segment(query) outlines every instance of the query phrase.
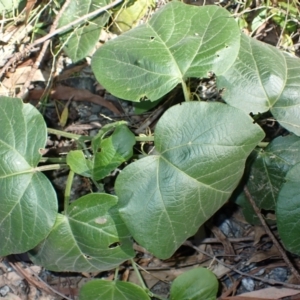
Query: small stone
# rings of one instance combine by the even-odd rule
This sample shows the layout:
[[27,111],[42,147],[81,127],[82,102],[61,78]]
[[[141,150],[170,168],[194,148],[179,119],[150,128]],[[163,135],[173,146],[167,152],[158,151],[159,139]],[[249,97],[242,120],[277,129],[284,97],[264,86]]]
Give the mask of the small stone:
[[254,290],[255,286],[255,285],[254,281],[250,278],[243,278],[242,280],[242,284],[246,290],[250,292]]
[[8,286],[6,285],[0,288],[0,293],[1,297],[5,297],[8,293],[10,290]]

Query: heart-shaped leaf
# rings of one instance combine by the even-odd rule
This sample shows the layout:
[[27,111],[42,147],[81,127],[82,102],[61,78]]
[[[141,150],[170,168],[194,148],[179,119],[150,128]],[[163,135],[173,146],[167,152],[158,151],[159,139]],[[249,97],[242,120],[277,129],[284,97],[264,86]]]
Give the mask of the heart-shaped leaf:
[[278,229],[281,239],[287,250],[295,254],[300,255],[300,234],[299,236],[300,228],[300,196],[299,198],[300,190],[299,188],[300,184],[300,162],[294,166],[294,167],[290,169],[285,178],[286,182],[282,186],[282,188],[279,193],[277,203],[276,209],[276,213]]
[[[73,62],[76,62],[84,58],[90,54],[99,39],[100,34],[101,30],[108,20],[109,18],[109,12],[104,12],[91,20],[88,20],[87,23],[66,33],[61,36],[61,41],[66,43],[64,47],[64,50],[68,56],[72,59]],[[83,16],[93,11],[100,6],[105,6],[110,2],[106,0],[102,0],[101,4],[98,0],[82,0],[80,1],[71,1],[62,16],[59,21],[59,27],[62,27]]]
[[22,103],[21,99],[0,97],[0,121],[1,125],[0,136],[0,236],[1,240],[0,251],[0,255],[25,252],[37,245],[49,232],[55,221],[57,210],[57,200],[55,191],[49,181],[36,167],[41,157],[40,150],[45,146],[47,137],[46,126],[42,116],[32,105]]
[[140,244],[159,258],[169,258],[186,238],[194,234],[200,226],[209,218],[226,202],[238,183],[243,173],[246,158],[264,135],[259,126],[253,123],[252,119],[242,111],[221,103],[186,102],[168,110],[158,122],[155,133],[155,146],[158,153],[132,163],[121,172],[117,179],[115,188],[118,196],[121,216],[135,239]]
[[79,300],[103,300],[101,299],[110,300],[150,300],[150,299],[146,292],[140,287],[130,282],[112,281],[98,280],[94,280],[89,282],[82,286],[80,290],[79,296]]
[[242,34],[240,51],[235,62],[228,71],[217,78],[218,88],[225,88],[225,92],[223,96],[226,102],[231,105],[239,108],[249,113],[257,114],[270,110],[278,122],[284,127],[295,134],[300,135],[300,121],[299,117],[300,111],[300,100],[298,96],[300,87],[300,62],[299,58],[292,57],[271,46],[250,38]]
[[196,7],[174,1],[166,5],[155,14],[148,23],[135,28],[108,42],[95,53],[92,60],[92,68],[98,81],[114,95],[127,100],[138,101],[145,96],[153,101],[158,99],[174,88],[178,83],[182,83],[189,77],[207,77],[207,73],[211,71],[218,75],[223,73],[233,64],[239,50],[240,40],[240,34],[238,26],[235,21],[225,9],[215,6]]
[[120,217],[117,208],[116,210],[117,197],[106,194],[95,194],[97,193],[84,196],[74,202],[68,207],[65,215],[59,214],[57,216],[56,222],[51,232],[43,242],[31,252],[31,259],[37,264],[42,265],[46,268],[53,271],[66,271],[87,272],[108,270],[116,267],[127,259],[131,258],[135,255],[132,246],[132,242],[127,229]]
[[201,299],[210,300],[215,300],[218,290],[218,281],[216,277],[210,270],[203,268],[195,268],[184,273],[177,277],[172,284],[170,294],[170,300],[197,300]]
[[255,159],[250,167],[249,178],[247,182],[247,186],[252,196],[255,200],[259,208],[267,210],[275,210],[278,193],[284,181],[284,177],[290,168],[300,161],[300,154],[299,150],[300,146],[300,137],[291,134],[287,136],[282,136],[275,139],[264,149],[256,151]]
[[[122,125],[117,127],[111,136],[102,140],[98,141],[98,138],[96,143],[100,145],[96,147],[93,140],[93,148],[95,152],[92,160],[86,159],[82,151],[77,150],[69,152],[67,156],[67,162],[72,170],[80,175],[93,178],[95,180],[99,180],[107,176],[120,165],[131,157],[133,153],[133,146],[135,143],[135,138],[132,132],[128,128],[127,126]],[[100,146],[100,152],[97,151]]]

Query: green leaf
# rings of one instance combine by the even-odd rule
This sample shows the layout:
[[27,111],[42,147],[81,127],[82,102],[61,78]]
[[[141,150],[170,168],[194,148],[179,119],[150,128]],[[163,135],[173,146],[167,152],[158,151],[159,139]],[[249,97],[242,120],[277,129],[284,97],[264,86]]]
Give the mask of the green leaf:
[[[72,59],[73,62],[76,62],[84,58],[90,54],[98,41],[102,29],[108,20],[110,16],[108,12],[104,12],[96,17],[88,21],[84,24],[79,27],[73,28],[68,32],[63,34],[60,38],[62,43],[66,43],[64,50],[68,56]],[[108,0],[103,0],[100,2],[97,0],[82,0],[80,1],[70,1],[69,5],[60,19],[58,28],[68,24],[77,19],[93,11],[98,8],[106,6],[109,2]]]
[[290,169],[285,178],[286,182],[283,184],[282,188],[279,193],[277,202],[276,211],[277,222],[279,234],[286,249],[291,252],[295,254],[300,255],[300,221],[300,196],[299,198],[300,191],[299,187],[300,183],[300,165],[298,162],[294,167]]
[[83,151],[79,150],[73,150],[75,151],[70,151],[67,155],[67,163],[70,167],[70,168],[73,172],[78,174],[82,176],[91,178],[92,177],[93,169],[93,161],[86,159],[84,154]]
[[110,300],[150,300],[150,299],[146,292],[140,287],[134,284],[129,282],[113,281],[106,281],[101,279],[99,280],[94,280],[84,284],[80,290],[79,296],[79,300],[103,300],[101,299]]
[[0,251],[1,256],[13,253],[20,253],[25,252],[38,244],[49,232],[55,221],[57,210],[57,200],[55,191],[49,181],[36,167],[41,157],[40,150],[45,146],[47,137],[46,126],[42,116],[32,105],[22,103],[21,99],[4,97],[0,97],[0,121],[1,125],[0,136],[0,236],[1,240]]
[[242,35],[240,52],[235,62],[229,70],[217,78],[217,84],[219,89],[225,88],[224,98],[227,103],[233,106],[241,109],[248,113],[258,114],[270,110],[276,120],[284,127],[297,135],[300,135],[300,121],[299,117],[300,111],[300,98],[298,97],[300,85],[300,59],[296,58],[283,53],[276,48],[248,37],[246,35]]
[[179,83],[184,81],[189,77],[207,77],[207,73],[212,71],[218,75],[226,71],[235,61],[240,46],[240,34],[238,26],[235,21],[225,9],[214,6],[196,7],[174,1],[166,5],[153,15],[149,22],[135,28],[108,42],[95,53],[92,60],[92,68],[98,81],[108,90],[117,97],[128,100],[138,101],[142,98],[146,97],[153,101],[162,97]]
[[217,78],[218,88],[226,88],[223,97],[228,104],[241,109],[247,112],[255,114],[267,111],[275,104],[279,97],[286,81],[286,73],[282,71],[285,70],[286,66],[283,53],[277,50],[276,48],[250,38],[242,34],[240,51],[235,62],[227,72]]
[[118,196],[121,216],[136,241],[159,258],[169,258],[184,240],[195,233],[201,225],[208,219],[226,202],[237,185],[243,173],[246,158],[262,138],[264,134],[259,126],[253,123],[252,119],[242,111],[221,103],[193,102],[180,104],[169,109],[158,122],[155,134],[155,145],[157,154],[149,156],[133,163],[126,167],[117,178],[115,189]]
[[292,135],[278,137],[271,142],[265,149],[256,150],[256,156],[254,161],[250,167],[249,177],[247,182],[247,186],[251,194],[259,208],[267,210],[275,210],[278,193],[284,181],[284,177],[291,167],[293,167],[296,163],[300,162],[300,154],[299,150],[300,146],[300,138],[291,134]]
[[134,134],[127,128],[129,127],[122,125],[124,126],[118,126],[110,137],[102,140],[100,145],[101,151],[95,154],[93,177],[97,180],[101,179],[107,176],[112,171],[119,166],[124,162],[131,158],[133,154],[133,147],[136,143]]
[[218,290],[218,281],[216,277],[212,272],[207,269],[203,268],[195,268],[184,273],[176,278],[172,284],[170,294],[170,300],[197,300],[201,299],[210,300],[215,300]]
[[14,9],[18,8],[18,7],[21,2],[25,2],[22,0],[0,0],[0,8],[1,14],[5,12],[5,13],[10,12]]
[[163,99],[162,97],[161,99],[154,101],[150,101],[134,102],[132,103],[134,108],[134,113],[140,115],[138,114],[142,114],[146,112],[147,112],[159,104]]
[[42,265],[46,268],[53,271],[65,271],[88,272],[108,270],[116,267],[123,262],[135,255],[132,246],[132,242],[130,236],[126,227],[122,221],[116,208],[117,197],[111,195],[94,193],[84,196],[72,203],[67,209],[65,215],[59,214],[57,216],[56,222],[51,232],[43,242],[31,252],[31,259],[35,264]]
[[148,10],[151,6],[155,6],[155,1],[151,0],[135,0],[133,4],[129,4],[125,5],[115,13],[114,14],[114,23],[112,27],[113,32],[118,33],[126,32],[127,31],[137,26],[139,21],[144,17]]
[[[100,147],[101,151],[94,153],[94,156],[92,160],[86,159],[82,151],[72,151],[68,153],[67,158],[67,162],[72,170],[80,175],[93,178],[95,180],[99,180],[107,176],[120,165],[131,157],[133,153],[133,146],[135,143],[135,137],[125,124],[117,127],[111,136],[107,138],[100,141]],[[94,151],[97,151],[99,142],[98,138],[92,141]]]

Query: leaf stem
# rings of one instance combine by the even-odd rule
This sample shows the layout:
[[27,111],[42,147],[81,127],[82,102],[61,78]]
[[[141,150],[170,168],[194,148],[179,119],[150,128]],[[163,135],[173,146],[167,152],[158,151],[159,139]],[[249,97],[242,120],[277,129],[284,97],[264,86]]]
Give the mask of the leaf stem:
[[182,87],[184,96],[185,100],[185,101],[189,101],[191,100],[190,97],[190,93],[187,86],[185,81],[183,79],[181,83]]
[[130,260],[134,270],[139,280],[142,287],[148,294],[151,298],[154,297],[161,300],[168,300],[157,295],[151,292],[150,291],[146,286],[140,273],[137,267],[137,265],[132,258],[131,260]]
[[118,266],[115,270],[114,279],[114,281],[117,281],[118,279],[119,268]]
[[35,171],[39,171],[42,172],[42,171],[57,170],[63,168],[68,167],[68,165],[62,164],[50,164],[52,165],[47,165],[39,166],[33,169],[37,170]]
[[49,157],[42,157],[39,162],[40,163],[62,163],[66,164],[66,158],[64,157],[55,158]]
[[69,205],[70,196],[71,192],[72,182],[73,184],[74,173],[71,169],[70,172],[69,172],[67,180],[66,185],[64,196],[64,210],[66,210]]
[[259,144],[258,142],[258,147],[264,148],[268,146],[269,144],[269,142],[260,142]]
[[145,284],[141,275],[136,265],[136,264],[132,258],[131,260],[130,260],[134,270],[138,278],[143,289],[148,290],[148,289]]
[[154,140],[154,136],[136,136],[135,139],[137,142],[153,142]]

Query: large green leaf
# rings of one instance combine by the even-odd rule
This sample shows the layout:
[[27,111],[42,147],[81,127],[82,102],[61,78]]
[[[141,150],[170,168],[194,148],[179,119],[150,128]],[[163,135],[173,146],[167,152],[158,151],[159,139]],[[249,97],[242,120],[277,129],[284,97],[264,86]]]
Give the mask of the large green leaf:
[[140,287],[134,284],[129,282],[113,281],[97,280],[93,280],[83,285],[80,291],[79,296],[79,300],[104,300],[102,299],[109,300],[150,300],[150,299],[146,292]]
[[210,300],[215,300],[218,290],[218,281],[216,277],[210,270],[203,268],[195,268],[184,273],[176,278],[172,284],[170,294],[170,300],[197,300],[201,299]]
[[294,167],[290,169],[285,178],[286,182],[283,184],[282,188],[279,193],[278,198],[276,209],[277,222],[278,226],[278,230],[283,243],[285,245],[286,249],[295,254],[300,255],[300,189],[300,165],[298,162]]
[[229,70],[217,78],[219,88],[225,88],[224,98],[228,104],[239,108],[249,113],[251,112],[255,114],[265,112],[270,110],[277,121],[284,127],[295,134],[300,135],[300,100],[298,96],[300,87],[300,62],[299,58],[292,57],[271,46],[250,38],[242,34],[240,51],[235,62]]
[[168,110],[158,122],[155,133],[155,145],[157,154],[149,156],[131,164],[123,170],[117,179],[115,188],[119,199],[120,213],[131,233],[137,242],[160,258],[169,258],[186,238],[194,234],[200,226],[209,218],[226,202],[238,183],[243,173],[246,158],[264,135],[259,126],[253,123],[252,119],[242,111],[221,103],[186,102]]
[[31,253],[31,259],[37,264],[42,265],[46,268],[53,271],[66,271],[87,272],[107,270],[114,268],[126,260],[134,256],[131,239],[127,229],[120,217],[116,208],[117,198],[114,196],[106,194],[89,194],[75,201],[68,207],[65,215],[58,214],[55,225],[47,238],[37,247]]
[[4,255],[24,252],[36,246],[49,232],[55,221],[57,210],[57,201],[55,192],[52,186],[46,177],[36,169],[36,167],[41,157],[39,150],[45,146],[47,136],[45,123],[41,114],[31,104],[23,104],[21,100],[14,98],[0,97],[0,121],[1,125],[0,136],[0,236],[1,240],[0,249],[0,255]]
[[146,97],[153,101],[158,99],[174,88],[178,84],[190,77],[206,77],[208,72],[212,71],[218,75],[223,73],[233,64],[239,50],[240,40],[240,34],[238,26],[235,21],[225,9],[214,6],[196,7],[173,1],[155,13],[149,22],[133,29],[108,42],[95,53],[92,60],[92,68],[98,81],[113,94],[121,98],[138,102],[141,98]]
[[[89,55],[95,46],[99,39],[100,34],[101,30],[108,20],[109,18],[109,12],[104,12],[98,16],[88,21],[84,24],[78,28],[78,27],[66,33],[61,36],[61,41],[66,43],[64,47],[64,50],[68,56],[72,59],[73,62],[76,62],[84,58]],[[109,2],[108,0],[102,0],[100,3],[99,0],[82,0],[80,1],[70,1],[69,5],[59,21],[59,27],[66,25],[79,18],[89,13],[102,6],[106,6]]]
[[264,149],[256,150],[255,158],[250,167],[249,177],[247,183],[249,191],[259,207],[266,210],[275,210],[277,197],[285,176],[289,169],[299,162],[300,162],[300,138],[292,134],[287,136],[282,136],[275,139]]
[[67,162],[72,170],[80,175],[93,178],[95,180],[99,180],[107,176],[120,165],[131,157],[133,153],[133,146],[136,142],[133,134],[126,125],[117,126],[117,127],[111,136],[102,140],[96,139],[92,141],[92,147],[94,150],[94,154],[91,160],[86,158],[83,152],[78,150],[69,152],[67,156]]

